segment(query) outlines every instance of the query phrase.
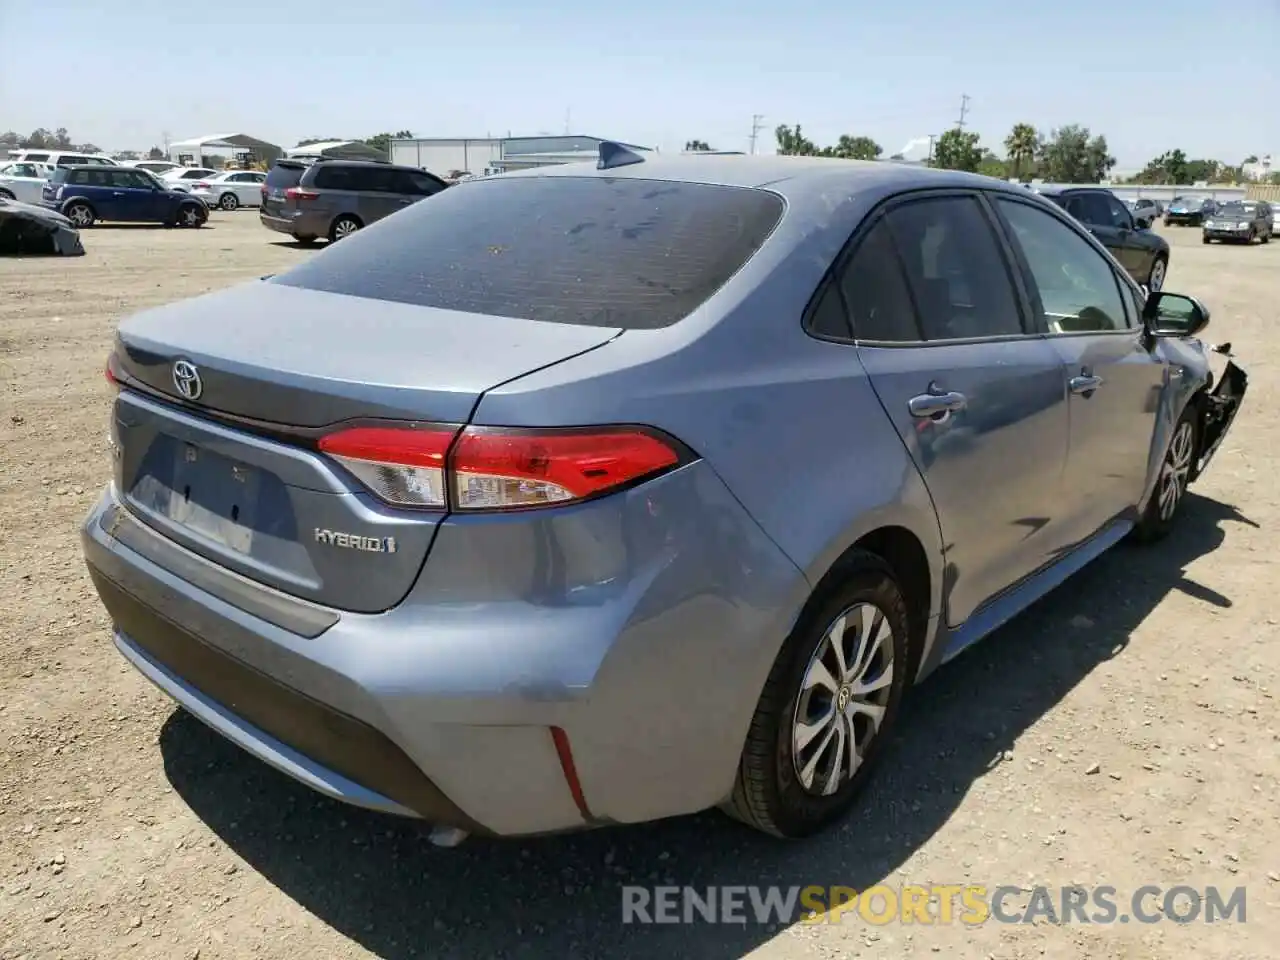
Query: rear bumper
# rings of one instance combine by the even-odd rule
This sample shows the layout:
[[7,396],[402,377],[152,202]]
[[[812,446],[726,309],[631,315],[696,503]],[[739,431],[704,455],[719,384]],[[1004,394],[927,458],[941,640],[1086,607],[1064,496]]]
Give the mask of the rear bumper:
[[271,215],[260,211],[260,219],[263,225],[274,231],[296,236],[322,236],[326,235],[328,228],[327,222],[322,222],[321,217],[307,212],[301,212],[296,216],[283,216]]
[[[116,647],[134,666],[195,716],[258,758],[322,793],[359,806],[505,836],[546,833],[610,822],[636,822],[700,810],[725,800],[731,791],[743,739],[767,672],[808,588],[802,576],[742,510],[706,464],[696,463],[645,486],[532,524],[508,519],[443,524],[424,573],[403,605],[376,616],[323,610],[229,574],[131,519],[109,489],[84,524],[81,540],[93,581],[114,622]],[[564,731],[572,759],[558,750],[554,728]],[[582,789],[575,798],[570,771]]]

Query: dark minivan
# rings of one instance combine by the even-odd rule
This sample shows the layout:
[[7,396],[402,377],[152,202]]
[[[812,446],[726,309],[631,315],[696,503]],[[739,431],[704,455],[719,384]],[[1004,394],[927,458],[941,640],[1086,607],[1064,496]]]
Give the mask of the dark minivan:
[[417,201],[436,194],[448,186],[445,181],[421,169],[374,161],[322,160],[311,163],[298,160],[280,160],[271,168],[263,185],[260,218],[263,225],[275,231],[288,234],[301,243],[310,243],[321,237],[336,241]]

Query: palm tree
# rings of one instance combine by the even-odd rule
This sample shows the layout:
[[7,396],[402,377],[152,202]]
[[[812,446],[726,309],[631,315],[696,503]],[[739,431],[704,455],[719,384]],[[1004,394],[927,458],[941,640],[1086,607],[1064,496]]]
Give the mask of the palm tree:
[[1034,161],[1039,151],[1041,141],[1038,132],[1032,125],[1025,123],[1018,123],[1013,126],[1010,134],[1004,142],[1008,158],[1016,177],[1021,178],[1024,167]]

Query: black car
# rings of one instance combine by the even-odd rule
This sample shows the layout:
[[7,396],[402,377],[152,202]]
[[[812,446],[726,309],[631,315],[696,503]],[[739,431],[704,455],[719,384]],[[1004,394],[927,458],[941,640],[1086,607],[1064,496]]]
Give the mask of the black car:
[[1212,198],[1192,195],[1175,197],[1167,209],[1163,221],[1166,226],[1177,225],[1199,226],[1203,224],[1204,220],[1217,212],[1217,204]]
[[1062,207],[1090,230],[1137,282],[1155,293],[1162,288],[1169,262],[1170,246],[1164,239],[1150,231],[1148,221],[1137,221],[1122,202],[1108,190],[1096,188],[1043,189],[1042,194]]
[[1204,220],[1202,240],[1205,245],[1214,240],[1250,243],[1256,239],[1261,243],[1269,243],[1274,229],[1274,215],[1271,206],[1263,201],[1232,201],[1221,205],[1211,217]]

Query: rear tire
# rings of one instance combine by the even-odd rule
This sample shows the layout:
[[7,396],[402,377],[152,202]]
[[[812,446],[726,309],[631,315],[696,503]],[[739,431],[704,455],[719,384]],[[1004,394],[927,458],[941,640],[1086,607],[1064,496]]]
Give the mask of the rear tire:
[[761,831],[783,838],[801,838],[823,829],[848,811],[870,776],[894,726],[909,679],[908,607],[888,565],[874,554],[858,550],[847,557],[841,578],[814,595],[779,653],[762,691],[742,752],[732,797],[724,808],[729,815]]
[[329,242],[335,242],[357,232],[363,226],[359,219],[351,215],[341,215],[333,221],[329,233]]
[[224,211],[230,212],[235,210],[239,205],[238,197],[234,193],[226,192],[219,199],[218,206]]
[[1212,242],[1210,236],[1204,235],[1206,236],[1202,236],[1202,244],[1209,244]]
[[1161,464],[1154,491],[1133,532],[1134,538],[1140,542],[1149,543],[1162,539],[1171,531],[1186,495],[1188,484],[1195,465],[1195,456],[1199,441],[1199,402],[1193,398],[1176,424]]
[[16,196],[8,190],[4,189],[0,189],[0,197],[9,200],[16,200]]
[[86,229],[92,227],[96,221],[96,214],[88,204],[81,202],[75,202],[68,206],[63,212],[73,223],[79,229]]

